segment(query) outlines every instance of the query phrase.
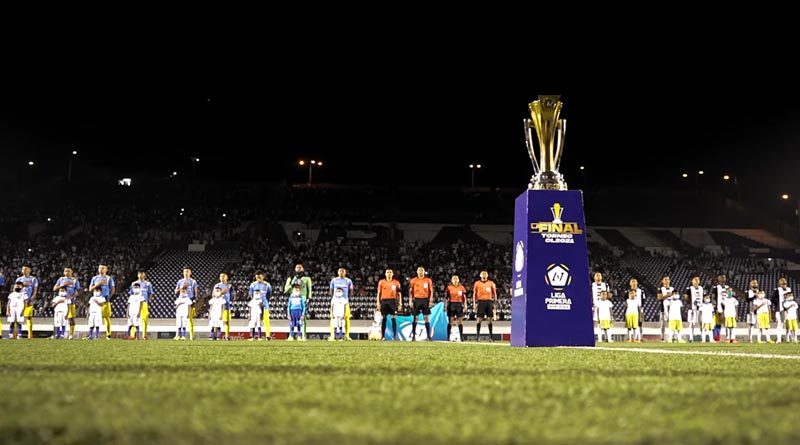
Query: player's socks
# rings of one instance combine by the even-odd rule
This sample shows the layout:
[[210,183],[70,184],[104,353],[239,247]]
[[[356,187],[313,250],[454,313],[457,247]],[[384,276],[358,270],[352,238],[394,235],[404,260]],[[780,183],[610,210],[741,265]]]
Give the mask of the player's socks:
[[392,324],[394,339],[397,340],[398,340],[397,331],[397,322],[396,317],[395,315],[392,319]]
[[412,320],[412,325],[411,338],[413,342],[416,338],[416,324],[417,326],[416,315]]
[[426,321],[425,326],[427,337],[429,339],[431,339],[430,323]]
[[476,328],[477,334],[476,340],[478,340],[480,336],[481,328],[481,322],[477,322],[476,324]]
[[463,324],[459,324],[458,326],[460,337],[460,338],[463,342]]

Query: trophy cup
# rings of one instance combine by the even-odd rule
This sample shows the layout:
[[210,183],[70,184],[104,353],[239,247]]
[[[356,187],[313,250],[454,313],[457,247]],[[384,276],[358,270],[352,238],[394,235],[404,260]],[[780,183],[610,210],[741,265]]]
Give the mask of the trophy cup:
[[[567,190],[567,185],[562,175],[559,171],[560,162],[563,151],[566,128],[566,119],[558,119],[563,105],[559,95],[540,95],[537,100],[529,104],[531,119],[524,119],[524,128],[528,153],[533,166],[534,172],[528,189],[537,190]],[[537,160],[532,131],[535,129],[539,145],[539,156]]]

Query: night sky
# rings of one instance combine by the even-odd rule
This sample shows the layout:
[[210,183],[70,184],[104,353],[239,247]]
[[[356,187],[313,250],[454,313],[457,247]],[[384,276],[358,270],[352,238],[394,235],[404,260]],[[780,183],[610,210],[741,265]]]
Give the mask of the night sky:
[[[796,170],[800,156],[800,85],[780,66],[745,66],[723,54],[695,54],[683,59],[608,54],[601,59],[567,57],[560,69],[542,66],[535,55],[495,53],[489,48],[428,48],[419,52],[397,50],[369,56],[356,50],[340,54],[332,50],[316,58],[301,54],[285,54],[247,63],[221,59],[199,62],[169,61],[126,63],[122,60],[103,66],[81,66],[55,74],[42,73],[13,83],[0,100],[0,151],[6,180],[24,171],[64,176],[71,151],[76,150],[74,175],[92,171],[118,177],[167,177],[172,170],[188,176],[191,156],[201,158],[194,174],[206,178],[223,170],[273,182],[305,182],[307,171],[296,165],[300,158],[323,160],[324,168],[314,170],[315,183],[469,185],[469,162],[482,163],[477,185],[524,187],[532,173],[521,130],[528,103],[539,94],[561,94],[568,128],[562,169],[571,185],[590,188],[617,185],[686,186],[681,174],[704,170],[701,187],[723,187],[722,174],[736,175],[747,199],[774,200],[782,192],[800,194]],[[26,165],[29,160],[37,162],[33,170]]]

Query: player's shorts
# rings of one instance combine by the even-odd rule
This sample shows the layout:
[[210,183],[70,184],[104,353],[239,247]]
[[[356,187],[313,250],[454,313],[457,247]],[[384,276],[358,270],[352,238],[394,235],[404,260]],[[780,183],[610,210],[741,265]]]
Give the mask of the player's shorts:
[[430,315],[429,300],[428,298],[423,299],[415,298],[413,301],[413,305],[411,309],[412,315],[416,317],[420,314],[420,312],[424,315]]
[[251,318],[248,323],[248,328],[253,329],[261,328],[263,327],[261,318]]
[[136,317],[128,316],[128,326],[136,326],[136,327],[140,326],[141,320],[141,318],[140,317]]
[[222,314],[222,321],[225,323],[230,323],[231,319],[231,313],[230,309],[223,309]]
[[788,330],[793,332],[798,330],[798,321],[797,319],[794,319],[790,320],[786,320],[786,327]]
[[756,318],[754,313],[748,313],[747,316],[747,323],[751,326],[756,324]]
[[77,314],[76,304],[68,304],[67,312],[66,317],[68,319],[72,319],[76,318]]
[[494,306],[492,300],[478,300],[477,307],[477,312],[476,316],[479,318],[491,318],[493,315],[493,310]]
[[734,317],[725,317],[725,327],[728,328],[735,328],[736,326],[736,318]]
[[102,309],[102,318],[110,318],[112,313],[111,302],[107,302],[103,304]]
[[176,316],[176,328],[186,328],[188,324],[188,317],[182,316]]
[[601,329],[610,329],[612,326],[612,321],[610,320],[599,320],[600,325]]
[[394,315],[397,313],[397,307],[398,307],[396,299],[381,299],[380,311],[383,316]]
[[23,313],[22,315],[27,318],[29,318],[33,317],[33,309],[34,309],[32,305],[25,305],[24,310],[23,308]]
[[13,323],[17,322],[20,323],[24,320],[23,311],[21,308],[20,310],[14,311],[10,311],[10,312],[7,318],[8,323]]
[[689,309],[687,313],[687,320],[690,324],[695,325],[698,323],[699,314],[698,311],[697,311],[693,309]]
[[758,324],[759,329],[769,329],[770,327],[770,314],[768,313],[763,313],[761,314],[757,314],[757,318]]
[[682,324],[682,320],[670,320],[669,323],[669,329],[673,331],[681,331],[683,327]]
[[210,317],[208,326],[212,329],[215,328],[221,328],[223,322],[222,318]]
[[65,325],[66,323],[66,312],[55,312],[54,315],[54,327],[60,327]]
[[141,304],[140,315],[140,319],[143,320],[148,320],[149,318],[149,309],[148,302],[144,301]]
[[702,324],[702,329],[704,330],[711,331],[713,328],[713,324],[711,323],[706,323]]
[[88,321],[87,323],[90,328],[96,327],[100,327],[102,324],[102,314],[100,313],[90,313],[88,317]]
[[626,314],[626,325],[627,329],[634,329],[638,327],[639,322],[639,318],[638,313],[633,313],[635,314]]
[[462,318],[464,314],[463,303],[459,302],[450,302],[447,309],[447,316],[451,318],[455,317],[458,318]]

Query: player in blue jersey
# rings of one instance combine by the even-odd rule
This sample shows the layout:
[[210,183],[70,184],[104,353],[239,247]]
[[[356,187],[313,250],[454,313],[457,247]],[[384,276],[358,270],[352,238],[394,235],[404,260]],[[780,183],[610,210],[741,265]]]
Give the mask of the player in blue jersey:
[[233,290],[232,286],[229,283],[229,277],[225,272],[219,274],[219,282],[215,284],[212,291],[212,295],[218,291],[220,295],[224,300],[222,315],[222,321],[224,328],[225,340],[230,340],[231,302],[231,294]]
[[290,331],[287,340],[291,341],[300,339],[305,340],[305,338],[302,331],[301,331],[303,318],[305,314],[306,306],[306,302],[302,295],[301,290],[302,284],[299,279],[291,283],[291,292],[287,302],[287,314],[290,321]]
[[195,318],[196,314],[195,304],[197,295],[197,282],[191,277],[192,273],[192,269],[187,266],[183,268],[183,279],[178,280],[174,293],[179,296],[180,296],[182,290],[186,292],[186,297],[190,299],[192,303],[189,309],[188,321],[189,331],[189,339],[194,341],[194,324],[193,319]]
[[134,284],[139,284],[139,291],[142,298],[140,310],[140,318],[142,339],[147,340],[148,325],[149,317],[149,299],[154,294],[152,283],[148,281],[145,271],[138,271],[138,280],[132,283],[130,289],[130,294],[133,294]]
[[107,274],[108,270],[106,265],[100,264],[98,267],[98,275],[93,277],[88,288],[89,292],[93,292],[97,289],[100,293],[100,296],[104,298],[105,302],[102,307],[102,320],[106,330],[106,336],[107,340],[111,340],[111,298],[115,291],[115,282],[113,278]]
[[33,326],[32,321],[34,310],[34,301],[38,294],[39,280],[35,277],[31,276],[31,269],[28,265],[24,265],[21,270],[23,274],[15,280],[15,284],[20,283],[22,286],[22,291],[27,297],[24,303],[23,316],[25,320],[28,335],[28,339],[33,339]]
[[59,296],[66,298],[68,304],[66,317],[69,325],[69,332],[68,339],[73,339],[75,327],[75,319],[77,314],[76,307],[76,300],[82,289],[77,278],[74,277],[74,273],[72,269],[68,267],[63,270],[64,275],[58,279],[53,288],[53,290]]
[[262,322],[265,335],[267,340],[271,340],[271,335],[269,303],[272,293],[272,288],[271,284],[265,281],[265,274],[261,271],[257,271],[255,274],[255,281],[249,285],[248,294],[251,300],[252,299],[260,296],[262,303]]
[[[342,293],[342,297],[346,301],[344,319],[345,326],[344,335],[345,340],[350,341],[350,325],[351,311],[349,303],[349,298],[354,289],[353,282],[345,276],[347,272],[345,268],[339,268],[337,271],[337,277],[333,278],[330,283],[330,287],[331,299],[335,296],[336,290],[340,289]],[[334,326],[331,322],[330,333],[332,338],[334,335]]]

